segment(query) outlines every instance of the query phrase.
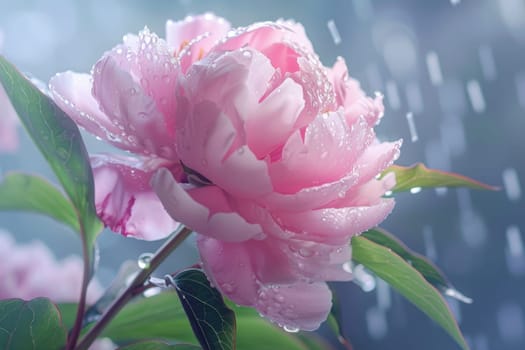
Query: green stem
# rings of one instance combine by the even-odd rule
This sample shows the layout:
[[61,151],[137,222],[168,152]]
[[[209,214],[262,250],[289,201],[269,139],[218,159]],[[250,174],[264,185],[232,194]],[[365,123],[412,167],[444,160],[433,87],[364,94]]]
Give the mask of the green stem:
[[164,243],[157,251],[151,259],[149,265],[141,270],[127,288],[113,301],[93,327],[85,335],[81,340],[76,349],[79,350],[86,350],[93,343],[103,330],[122,308],[133,298],[144,290],[144,284],[148,279],[151,274],[193,231],[183,225],[178,233]]
[[[87,244],[84,239],[82,245],[84,261],[83,268],[83,278],[82,283],[81,294],[79,300],[75,322],[73,327],[69,335],[66,350],[72,350],[74,349],[81,331],[84,313],[85,313],[87,293],[88,286],[90,281],[91,273],[90,257],[91,252],[88,251]],[[80,233],[82,237],[85,237],[84,233]]]

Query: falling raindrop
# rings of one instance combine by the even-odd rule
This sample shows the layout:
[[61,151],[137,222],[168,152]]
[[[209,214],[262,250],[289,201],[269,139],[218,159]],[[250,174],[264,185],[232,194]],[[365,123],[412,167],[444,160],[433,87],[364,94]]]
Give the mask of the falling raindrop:
[[493,52],[490,46],[486,45],[481,45],[478,51],[478,53],[483,75],[486,80],[494,80],[496,77],[496,67]]
[[507,196],[509,200],[514,201],[518,201],[521,197],[521,188],[517,171],[513,168],[508,168],[503,171],[502,177],[505,190]]
[[327,26],[329,30],[335,45],[339,45],[341,42],[341,37],[337,28],[334,20],[330,20],[327,22]]
[[391,80],[386,83],[386,95],[391,108],[394,110],[398,110],[401,106],[401,102],[397,85],[394,81]]
[[429,74],[430,79],[432,84],[436,86],[442,84],[443,80],[441,69],[439,61],[439,58],[436,52],[432,51],[428,53],[427,52],[426,59],[427,67]]
[[410,112],[406,114],[406,118],[408,123],[410,135],[411,135],[411,141],[414,142],[418,141],[418,136],[412,112]]
[[521,276],[525,275],[525,258],[522,235],[519,228],[514,225],[512,225],[507,228],[506,233],[507,245],[506,243],[505,252],[506,262],[510,273],[516,276]]
[[153,254],[151,253],[144,253],[140,255],[137,262],[139,268],[144,269],[148,269],[150,266],[151,259],[153,258]]
[[470,100],[473,109],[476,113],[480,113],[484,112],[485,108],[486,108],[485,99],[484,99],[480,84],[477,80],[471,80],[467,82],[466,88],[468,96]]
[[372,338],[377,339],[381,339],[385,337],[388,331],[388,326],[385,311],[377,307],[372,307],[366,311],[366,320],[368,332]]

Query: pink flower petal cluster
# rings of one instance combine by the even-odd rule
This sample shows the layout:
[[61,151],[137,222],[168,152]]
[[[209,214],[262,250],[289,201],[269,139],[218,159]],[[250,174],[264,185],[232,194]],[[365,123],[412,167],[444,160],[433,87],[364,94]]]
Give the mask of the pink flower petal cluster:
[[[106,155],[93,157],[99,214],[110,227],[126,235],[148,239],[161,238],[179,221],[198,232],[198,246],[205,271],[213,284],[237,304],[252,306],[269,319],[283,326],[307,330],[317,329],[331,308],[331,293],[325,281],[344,281],[352,278],[342,265],[351,259],[350,238],[380,223],[392,210],[395,202],[382,196],[396,184],[392,174],[378,181],[376,176],[398,157],[401,142],[378,142],[373,129],[383,115],[382,96],[367,97],[357,82],[349,77],[342,58],[329,68],[322,65],[301,25],[290,21],[266,22],[232,30],[224,19],[208,14],[168,23],[166,41],[145,30],[137,36],[126,35],[123,43],[107,53],[95,65],[91,74],[62,73],[52,79],[50,86],[56,101],[84,128],[120,148],[138,155],[134,158]],[[150,183],[166,210],[161,210]]]
[[[0,299],[17,298],[28,300],[40,297],[46,297],[56,302],[75,302],[79,299],[82,284],[83,264],[82,259],[76,255],[57,261],[48,247],[39,241],[33,241],[24,245],[18,245],[7,231],[0,230],[0,281]],[[94,303],[102,295],[102,288],[97,281],[93,279],[88,290],[87,300],[88,304]]]
[[[10,153],[17,150],[19,142],[17,132],[17,128],[19,124],[19,120],[17,114],[12,105],[2,85],[0,83],[0,153]],[[2,47],[3,39],[3,35],[0,31],[0,53]]]
[[[9,233],[0,228],[0,281],[0,299],[18,298],[28,300],[40,297],[46,297],[56,303],[63,302],[78,302],[82,283],[83,263],[81,258],[77,256],[71,256],[59,261],[55,260],[51,250],[41,242],[36,241],[23,245],[17,244]],[[88,288],[87,303],[93,305],[102,294],[102,288],[97,280],[92,280]],[[115,349],[115,345],[108,339],[98,339],[90,346],[89,350],[106,350]]]

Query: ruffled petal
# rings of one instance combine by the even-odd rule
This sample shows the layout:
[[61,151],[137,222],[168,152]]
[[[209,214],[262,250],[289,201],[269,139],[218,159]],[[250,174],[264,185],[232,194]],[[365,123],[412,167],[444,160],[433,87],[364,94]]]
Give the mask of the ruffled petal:
[[327,244],[340,245],[348,242],[351,236],[358,234],[377,225],[381,222],[389,215],[393,208],[395,203],[393,199],[380,199],[377,205],[358,207],[334,208],[329,208],[297,213],[280,213],[276,216],[276,220],[285,228],[290,231],[298,233],[293,238],[300,239]]
[[180,53],[179,57],[185,62],[182,64],[184,73],[187,67],[201,58],[210,50],[212,46],[230,30],[231,26],[229,22],[223,18],[210,13],[197,16],[187,16],[183,21],[176,21],[168,20],[166,24],[166,42],[175,50],[175,54]]
[[[297,119],[304,107],[303,92],[301,86],[296,83],[291,79],[286,79],[261,102],[251,104],[252,110],[249,114],[246,107],[240,112],[249,116],[245,125],[245,129],[247,136],[247,142],[250,148],[259,159],[266,157],[273,151],[280,148],[292,133]],[[247,81],[248,89],[254,82]],[[244,103],[249,104],[251,100]]]
[[118,137],[121,131],[117,126],[113,124],[109,117],[99,109],[98,103],[92,95],[92,77],[88,74],[81,74],[68,71],[67,72],[59,73],[52,77],[49,84],[50,91],[55,103],[73,119],[77,124],[81,126],[89,132],[100,138],[108,141],[117,147],[127,150],[127,145],[124,140]]
[[157,240],[165,237],[175,230],[179,224],[171,218],[154,192],[149,183],[154,172],[161,166],[170,166],[174,167],[173,163],[159,159],[139,159],[113,155],[94,155],[91,159],[95,183],[95,198],[97,214],[110,229],[123,235],[146,240]]
[[[349,248],[346,244],[346,253],[340,248],[332,248],[332,255],[323,253],[329,252],[312,246],[308,251],[303,242],[288,243],[272,239],[254,240],[243,242],[224,242],[199,235],[198,246],[204,269],[212,283],[224,294],[237,304],[255,307],[262,314],[280,325],[308,330],[316,329],[326,316],[324,307],[330,307],[330,295],[324,296],[325,284],[316,282],[335,277],[335,268],[326,264],[337,262],[341,265],[343,261],[335,256],[339,255],[345,259],[349,259]],[[313,298],[315,293],[321,300],[317,306],[301,308],[297,303],[302,298]],[[338,274],[339,280],[348,280],[351,274],[344,272]],[[298,290],[309,291],[305,294],[298,292],[299,300],[293,298],[291,293]]]
[[366,147],[371,144],[374,139],[374,132],[363,120],[353,127],[349,128],[341,111],[326,113],[317,117],[307,128],[303,139],[300,132],[296,132],[288,141],[284,147],[281,160],[272,164],[269,168],[275,190],[281,193],[289,194],[307,188],[335,181],[343,177],[351,171],[355,161],[363,152]]
[[[179,157],[185,165],[203,175],[213,183],[231,194],[245,198],[257,197],[271,192],[272,188],[265,160],[258,160],[251,150],[245,145],[242,129],[236,129],[231,120],[213,101],[199,101],[200,98],[206,98],[206,90],[203,94],[194,96],[195,102],[180,96],[179,101],[180,110],[177,114],[178,129],[176,136]],[[222,92],[227,91],[228,82],[224,81],[225,88]],[[239,146],[233,146],[236,142]]]
[[163,114],[157,108],[155,101],[143,92],[139,84],[135,82],[129,72],[122,70],[117,61],[110,56],[106,56],[96,64],[93,79],[93,94],[99,103],[100,107],[114,124],[121,130],[118,136],[121,142],[126,145],[126,149],[134,153],[146,155],[155,154],[168,159],[176,159],[172,136],[169,135]]
[[224,241],[244,241],[262,234],[261,225],[249,223],[231,208],[226,195],[221,189],[215,186],[195,187],[191,185],[178,183],[173,177],[172,173],[166,169],[159,169],[152,179],[152,185],[167,211],[174,219],[191,228],[198,233]]

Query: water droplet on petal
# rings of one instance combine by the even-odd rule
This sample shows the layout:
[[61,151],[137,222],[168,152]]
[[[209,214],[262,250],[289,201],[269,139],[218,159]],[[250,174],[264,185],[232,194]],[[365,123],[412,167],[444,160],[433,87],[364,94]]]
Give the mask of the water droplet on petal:
[[299,332],[299,328],[291,326],[289,326],[285,325],[284,327],[283,325],[283,328],[286,332],[291,333],[295,333]]
[[308,258],[306,257],[310,257],[315,253],[312,250],[305,248],[300,248],[299,251],[299,255],[301,255],[303,257]]
[[230,293],[234,292],[235,288],[232,284],[228,283],[224,283],[220,285],[223,292],[224,291],[226,293]]

